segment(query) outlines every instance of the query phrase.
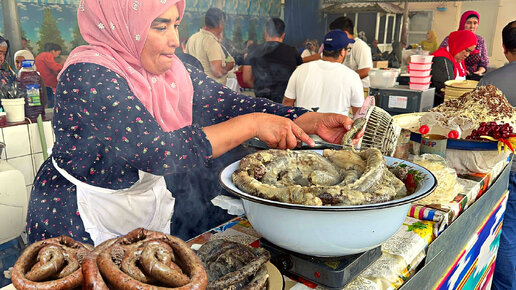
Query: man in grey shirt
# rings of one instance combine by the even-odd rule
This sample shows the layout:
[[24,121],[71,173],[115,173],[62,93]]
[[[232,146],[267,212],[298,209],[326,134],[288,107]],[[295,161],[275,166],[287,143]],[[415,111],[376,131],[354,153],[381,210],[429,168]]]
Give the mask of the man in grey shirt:
[[[505,212],[494,274],[493,276],[492,289],[496,290],[501,289],[516,289],[516,162],[513,162],[510,174],[509,187],[509,196]],[[516,106],[516,20],[506,25],[502,32],[502,42],[505,56],[510,63],[503,67],[485,75],[479,83],[479,86],[491,84],[500,89],[505,95],[512,106]]]
[[492,84],[502,91],[512,106],[516,106],[516,20],[511,22],[504,28],[502,33],[504,54],[509,63],[502,67],[485,75],[480,81],[478,85],[480,86]]

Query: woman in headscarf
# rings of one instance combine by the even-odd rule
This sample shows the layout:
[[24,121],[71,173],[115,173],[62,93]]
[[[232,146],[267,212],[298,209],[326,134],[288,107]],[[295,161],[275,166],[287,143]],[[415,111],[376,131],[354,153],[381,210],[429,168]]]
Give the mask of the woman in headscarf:
[[319,46],[318,47],[318,42],[315,38],[314,40],[307,39],[304,44],[305,48],[302,52],[301,55],[302,58],[312,55],[316,54]]
[[422,49],[431,53],[435,52],[439,47],[437,42],[437,38],[435,33],[433,30],[429,30],[426,35],[426,39],[418,43],[420,46],[421,44]]
[[14,55],[14,62],[17,70],[18,72],[21,68],[21,62],[24,60],[33,60],[35,59],[34,56],[30,51],[26,50],[18,50]]
[[467,74],[464,61],[470,54],[475,52],[475,48],[477,45],[477,39],[474,33],[468,30],[460,30],[451,33],[448,38],[448,46],[439,48],[436,52],[433,53],[432,76],[431,81],[436,90],[435,95],[434,106],[438,105],[444,101],[444,95],[441,90],[445,87],[444,83],[449,80],[465,80]]
[[16,76],[14,72],[8,63],[5,61],[8,54],[9,49],[10,45],[9,46],[9,41],[1,36],[0,37],[0,86],[7,85],[11,86],[16,79]]
[[[239,95],[209,78],[202,72],[188,65],[184,66],[174,54],[175,49],[180,47],[178,29],[185,7],[185,0],[112,1],[82,0],[78,8],[78,22],[82,36],[90,45],[78,47],[69,56],[58,78],[53,124],[56,139],[51,156],[42,165],[35,179],[30,199],[27,220],[27,230],[29,243],[64,234],[82,242],[96,244],[140,227],[168,233],[175,201],[165,185],[164,175],[177,174],[182,176],[174,186],[214,183],[197,174],[196,168],[208,167],[217,162],[217,158],[250,138],[257,137],[273,148],[294,148],[299,139],[313,146],[314,142],[306,134],[317,134],[327,141],[337,143],[351,125],[351,120],[341,115],[310,112],[300,108],[287,107],[262,99]],[[202,210],[209,207],[213,192],[196,192],[185,190],[186,194],[197,195],[192,204],[180,204],[179,199],[175,207],[192,209],[183,220],[191,220],[190,227],[197,227],[198,216],[211,222],[221,222]],[[201,225],[196,230],[203,231],[209,230]]]
[[[478,12],[470,10],[463,13],[461,17],[459,26],[458,30],[467,30],[471,31],[476,35],[477,39],[477,46],[475,52],[470,54],[466,59],[465,62],[468,78],[479,80],[486,71],[488,67],[489,63],[489,59],[487,51],[487,47],[484,40],[480,35],[476,34],[479,24],[480,17]],[[447,36],[441,44],[440,48],[447,46],[449,40]]]

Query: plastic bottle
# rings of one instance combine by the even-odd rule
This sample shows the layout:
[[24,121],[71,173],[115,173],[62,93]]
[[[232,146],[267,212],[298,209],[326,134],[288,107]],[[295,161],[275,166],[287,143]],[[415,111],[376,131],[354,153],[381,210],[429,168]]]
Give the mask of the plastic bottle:
[[42,101],[42,96],[41,79],[39,74],[36,70],[34,63],[34,60],[23,60],[21,64],[21,68],[18,74],[18,88],[20,95],[25,98],[25,117],[31,119],[34,123],[40,114],[44,117],[44,109]]

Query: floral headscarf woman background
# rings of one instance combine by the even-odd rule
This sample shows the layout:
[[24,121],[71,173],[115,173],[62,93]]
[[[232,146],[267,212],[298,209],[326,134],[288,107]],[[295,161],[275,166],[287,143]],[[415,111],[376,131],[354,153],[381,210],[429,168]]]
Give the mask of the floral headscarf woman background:
[[[489,63],[489,58],[485,41],[482,36],[477,34],[477,30],[479,25],[480,17],[479,13],[472,10],[470,10],[463,13],[461,17],[458,30],[467,30],[471,31],[476,34],[477,40],[477,44],[476,51],[472,53],[466,58],[465,62],[467,74],[470,78],[476,79],[480,79],[479,75],[480,77],[487,70]],[[446,37],[440,45],[440,47],[444,47],[448,46],[448,37]]]

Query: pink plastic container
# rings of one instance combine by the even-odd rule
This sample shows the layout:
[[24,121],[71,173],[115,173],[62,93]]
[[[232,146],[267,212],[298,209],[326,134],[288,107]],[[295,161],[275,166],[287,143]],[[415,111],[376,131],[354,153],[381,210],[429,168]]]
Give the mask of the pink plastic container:
[[417,63],[431,63],[434,56],[432,55],[411,55],[410,58],[410,62]]
[[409,82],[409,88],[413,90],[425,90],[429,88],[430,84],[430,82],[426,83],[415,83]]
[[410,83],[421,84],[425,84],[430,82],[431,80],[431,75],[427,76],[414,76],[410,75]]
[[425,63],[416,63],[410,62],[409,64],[409,68],[413,70],[426,70],[431,69],[432,63],[433,62]]
[[410,67],[409,66],[408,71],[410,76],[422,77],[429,76],[431,72],[431,69],[425,70],[418,70],[410,69]]

